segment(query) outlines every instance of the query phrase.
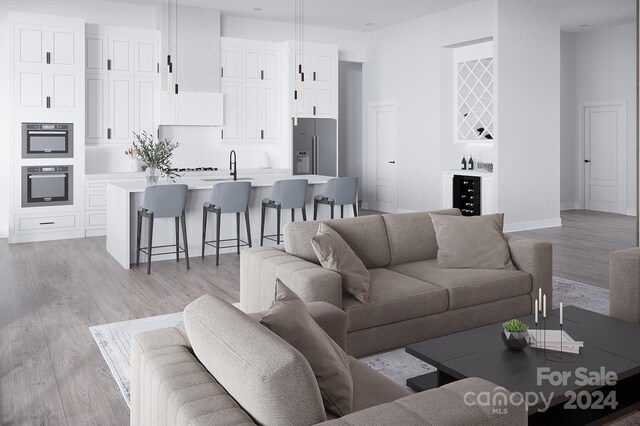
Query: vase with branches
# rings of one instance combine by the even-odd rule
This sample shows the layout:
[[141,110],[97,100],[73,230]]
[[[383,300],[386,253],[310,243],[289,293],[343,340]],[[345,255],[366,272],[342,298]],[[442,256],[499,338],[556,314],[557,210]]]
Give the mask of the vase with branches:
[[139,133],[134,133],[133,147],[137,152],[138,157],[147,165],[146,176],[149,184],[156,184],[158,180],[158,173],[170,180],[175,181],[175,178],[179,176],[173,169],[171,163],[171,159],[174,150],[178,147],[178,143],[166,138],[163,140],[155,140],[153,136],[145,131]]

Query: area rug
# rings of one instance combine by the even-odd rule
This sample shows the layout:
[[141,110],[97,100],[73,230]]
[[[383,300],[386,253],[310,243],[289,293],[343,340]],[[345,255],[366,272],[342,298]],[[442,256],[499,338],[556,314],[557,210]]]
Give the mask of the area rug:
[[[134,334],[145,331],[168,327],[176,327],[184,329],[182,312],[89,327],[94,338],[128,406],[130,397],[129,388],[131,339]],[[609,291],[605,289],[565,279],[554,277],[553,281],[554,295],[554,307],[557,307],[560,302],[607,315],[609,311]],[[434,371],[434,367],[411,356],[402,349],[398,349],[384,353],[366,357],[360,359],[365,364],[403,386],[406,386],[406,379]]]

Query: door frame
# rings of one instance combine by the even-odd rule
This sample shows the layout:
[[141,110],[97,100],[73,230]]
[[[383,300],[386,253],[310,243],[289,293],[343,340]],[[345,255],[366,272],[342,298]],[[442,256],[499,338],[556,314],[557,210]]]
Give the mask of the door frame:
[[586,128],[587,123],[586,116],[587,110],[591,108],[604,107],[615,107],[621,109],[620,117],[623,137],[619,139],[618,146],[619,153],[617,157],[618,159],[618,166],[624,172],[618,174],[623,175],[623,182],[619,182],[618,194],[619,196],[618,209],[617,213],[627,215],[628,213],[628,192],[627,187],[629,182],[627,177],[628,169],[626,160],[628,147],[628,107],[626,99],[617,101],[593,102],[583,103],[579,104],[578,121],[577,162],[576,175],[577,173],[577,203],[581,209],[585,209],[586,205],[586,169],[584,165],[585,156]]
[[396,213],[398,209],[398,189],[397,169],[398,161],[397,157],[398,139],[397,135],[398,121],[397,102],[391,100],[387,101],[368,102],[368,124],[369,156],[369,160],[370,180],[369,185],[370,195],[370,209],[375,209],[377,194],[376,188],[377,174],[377,140],[375,137],[375,126],[373,118],[375,113],[379,110],[387,108],[391,109],[395,114],[395,120],[394,124],[396,131],[395,155],[396,167],[396,189],[395,191],[396,197],[395,201]]

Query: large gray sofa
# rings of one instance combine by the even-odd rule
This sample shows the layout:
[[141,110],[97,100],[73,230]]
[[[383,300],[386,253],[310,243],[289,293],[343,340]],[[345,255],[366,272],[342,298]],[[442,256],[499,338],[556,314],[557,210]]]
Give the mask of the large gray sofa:
[[640,324],[640,248],[633,248],[615,251],[610,254],[610,314],[612,317],[636,324]]
[[[353,413],[338,419],[325,412],[316,379],[307,361],[298,351],[257,321],[261,314],[248,315],[214,296],[203,296],[186,307],[184,314],[186,335],[175,327],[136,334],[132,342],[131,401],[131,425],[192,425],[229,426],[233,425],[300,426],[316,424],[361,426],[370,425],[504,425],[527,424],[526,408],[515,395],[512,405],[510,393],[482,379],[472,378],[455,382],[434,390],[413,394],[350,356],[350,370],[354,385]],[[314,319],[343,349],[346,342],[347,316],[341,309],[323,302],[314,302],[306,306]],[[507,404],[499,406],[474,404],[469,392],[477,394],[488,392],[491,401]]]
[[[371,279],[369,301],[365,305],[343,291],[341,275],[321,267],[309,241],[317,231],[319,222],[298,222],[287,224],[284,229],[284,246],[243,250],[241,254],[240,290],[241,308],[248,313],[267,309],[273,299],[275,279],[279,278],[306,302],[324,301],[342,309],[347,314],[347,352],[354,356],[361,356],[456,332],[529,314],[540,287],[547,296],[548,303],[552,306],[552,248],[550,243],[507,236],[513,262],[517,270],[444,269],[435,267],[438,247],[432,222],[427,212],[400,214],[390,214],[324,221],[339,233],[361,259],[369,271]],[[441,214],[460,215],[460,210],[451,209],[436,212]]]

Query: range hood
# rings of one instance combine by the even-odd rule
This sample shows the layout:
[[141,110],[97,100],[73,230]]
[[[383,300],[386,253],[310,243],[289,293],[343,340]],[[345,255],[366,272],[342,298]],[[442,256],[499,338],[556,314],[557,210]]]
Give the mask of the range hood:
[[[172,28],[170,32],[168,21],[169,13],[167,2],[158,7],[158,27],[161,31],[161,59],[161,80],[159,125],[164,126],[223,126],[223,96],[221,92],[220,60],[221,56],[220,27],[220,11],[208,8],[179,5],[178,13],[172,8]],[[170,50],[172,57],[174,73],[173,81],[179,83],[179,95],[168,96],[167,75],[166,58]]]

